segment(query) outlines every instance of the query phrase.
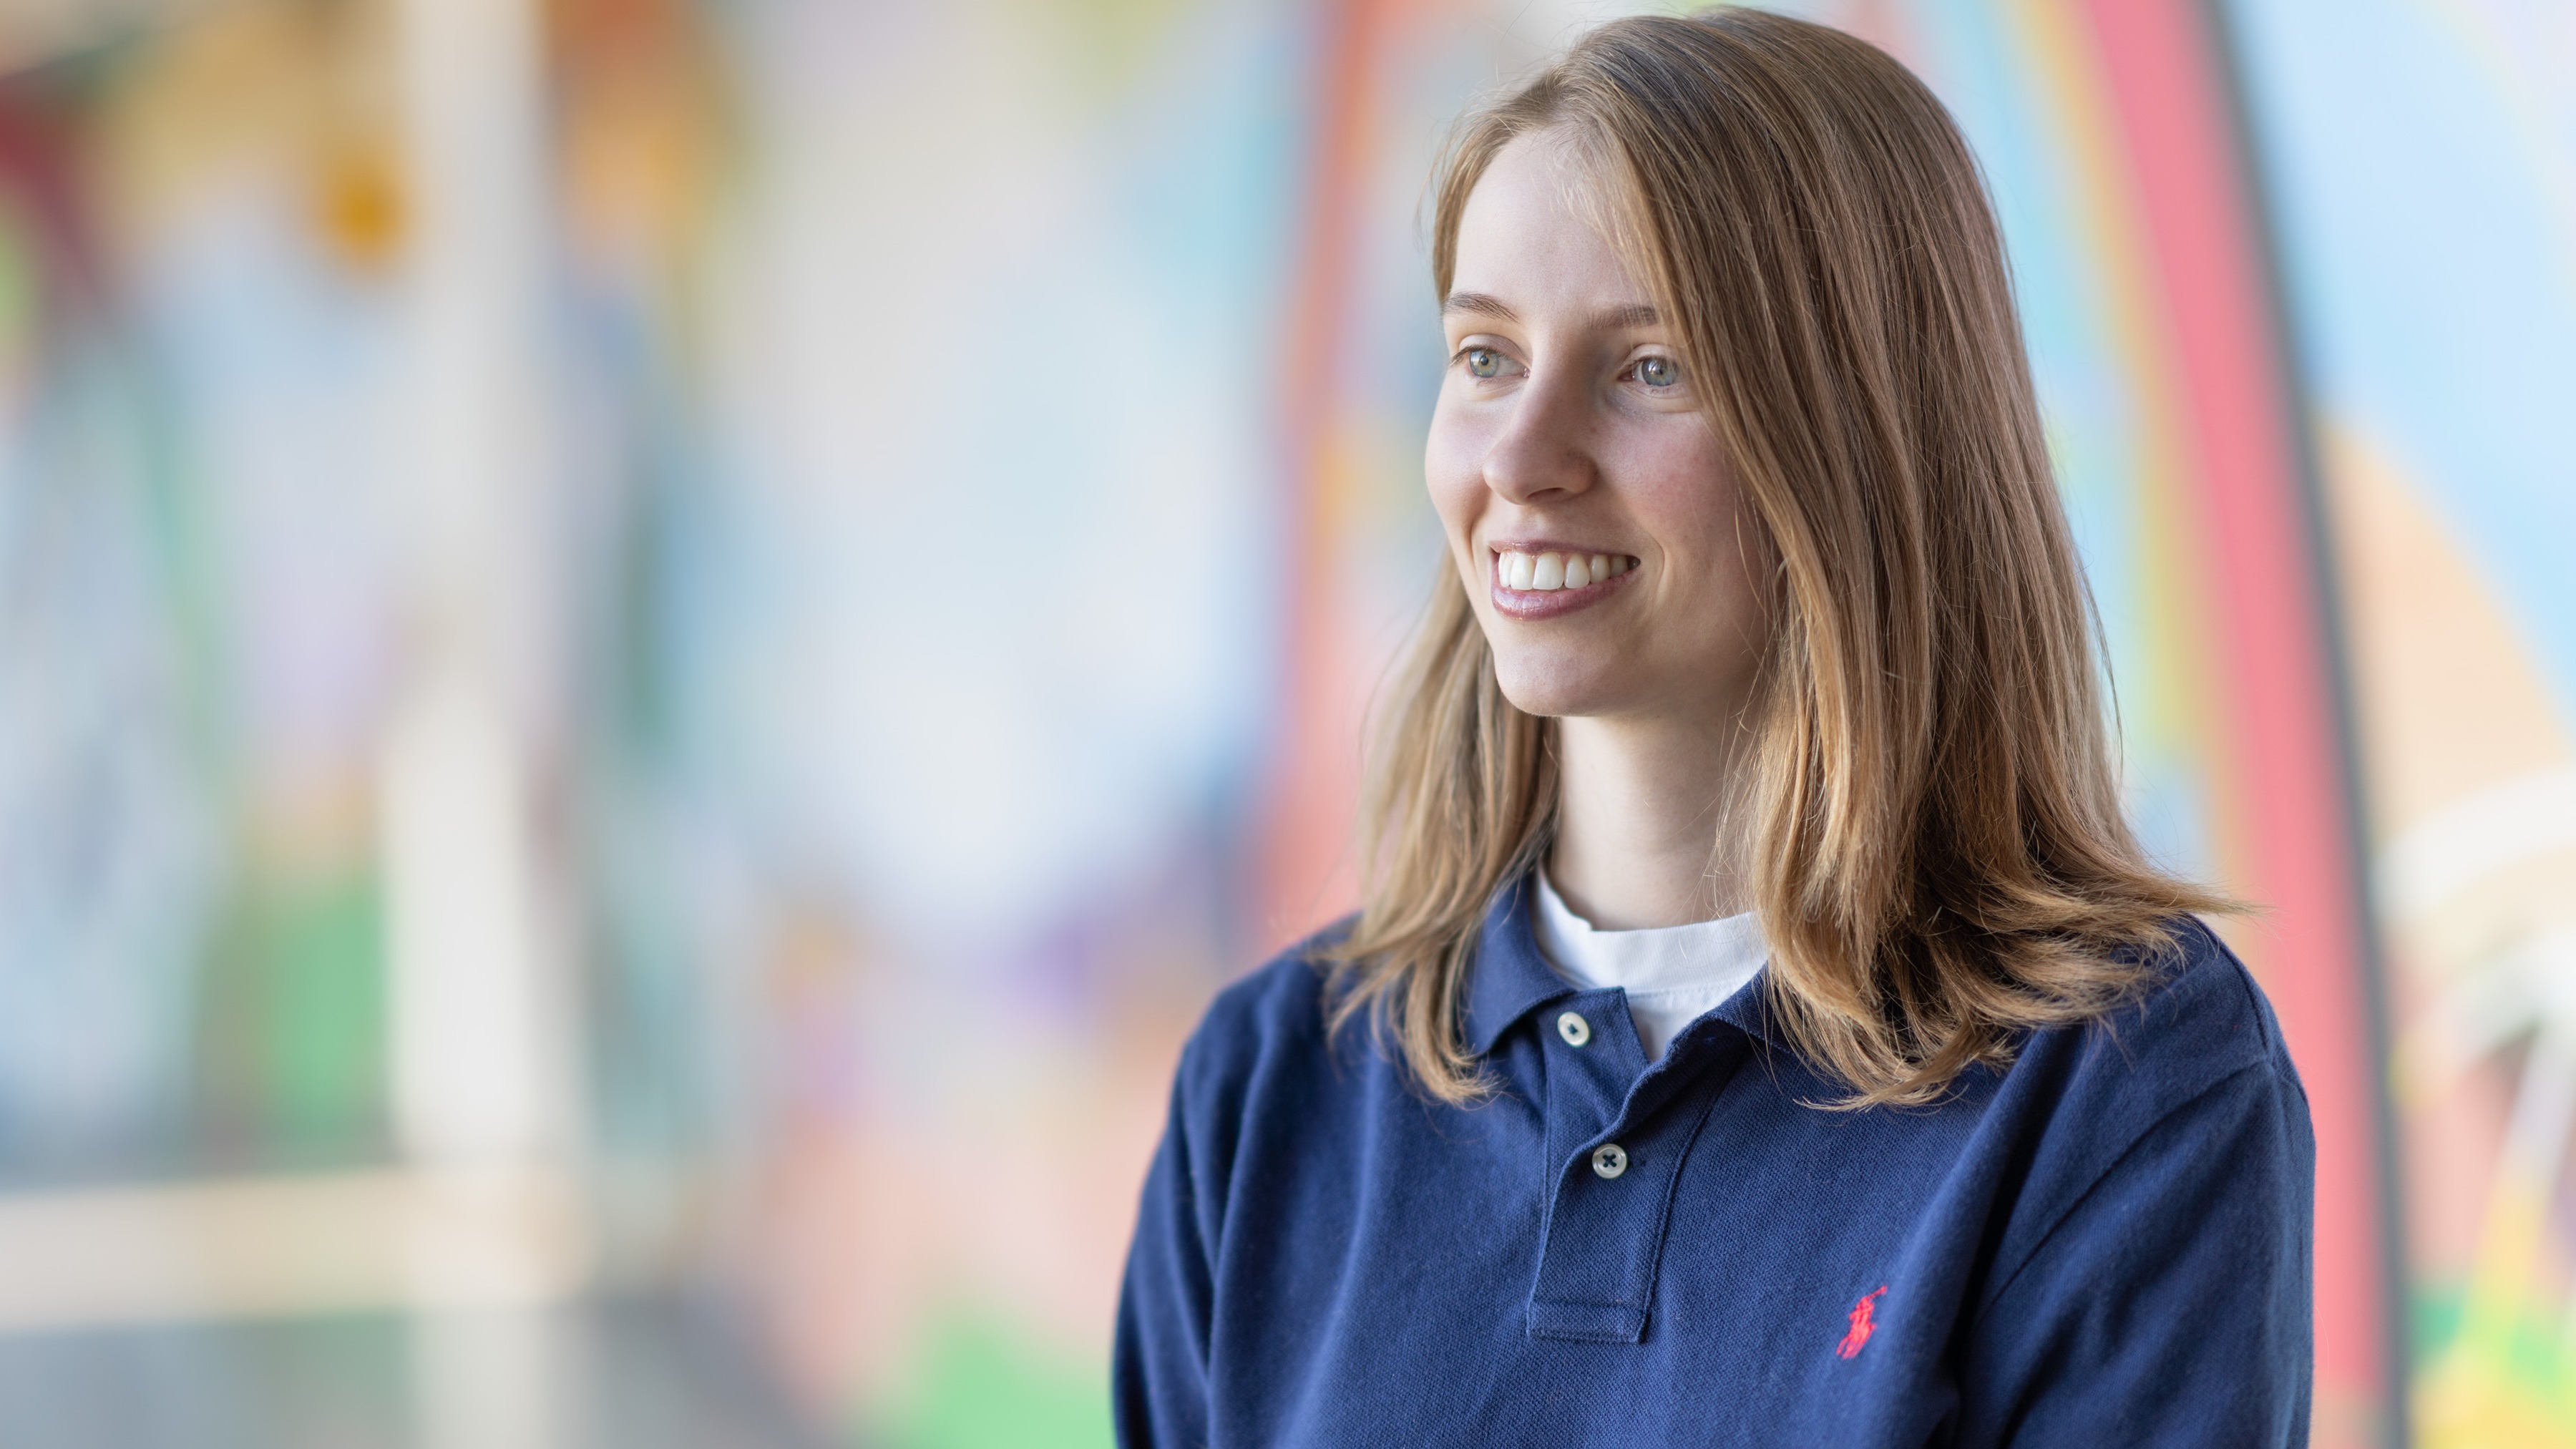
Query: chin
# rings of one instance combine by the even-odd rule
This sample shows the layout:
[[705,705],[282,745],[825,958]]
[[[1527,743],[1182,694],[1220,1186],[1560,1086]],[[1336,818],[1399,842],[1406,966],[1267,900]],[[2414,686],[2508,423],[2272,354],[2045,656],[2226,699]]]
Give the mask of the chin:
[[1532,656],[1532,651],[1497,652],[1495,659],[1497,684],[1508,701],[1523,712],[1546,717],[1579,716],[1607,712],[1618,693],[1613,680],[1594,661]]

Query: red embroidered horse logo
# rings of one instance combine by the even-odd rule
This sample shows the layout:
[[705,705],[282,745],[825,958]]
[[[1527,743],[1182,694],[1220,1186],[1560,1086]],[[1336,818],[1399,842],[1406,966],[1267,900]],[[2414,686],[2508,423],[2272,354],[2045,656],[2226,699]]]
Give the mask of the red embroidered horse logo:
[[1854,1358],[1865,1345],[1875,1330],[1874,1307],[1877,1300],[1888,1291],[1886,1284],[1860,1298],[1848,1315],[1849,1327],[1837,1350],[1838,1357],[1847,1360]]

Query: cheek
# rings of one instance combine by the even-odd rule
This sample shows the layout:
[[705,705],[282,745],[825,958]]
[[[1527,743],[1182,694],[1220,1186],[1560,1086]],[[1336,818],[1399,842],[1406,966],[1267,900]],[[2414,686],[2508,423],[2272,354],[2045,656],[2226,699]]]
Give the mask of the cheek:
[[1432,504],[1452,536],[1461,540],[1481,508],[1485,492],[1480,469],[1485,451],[1474,427],[1445,403],[1435,409],[1425,449],[1425,480]]
[[1629,509],[1648,533],[1678,552],[1704,556],[1720,548],[1731,556],[1738,527],[1738,497],[1715,440],[1693,421],[1677,426],[1657,429],[1622,459],[1622,492]]
[[1740,495],[1714,440],[1697,429],[1655,440],[1655,447],[1640,450],[1627,492],[1628,506],[1645,532],[1663,548],[1670,571],[1661,582],[1680,615],[1698,626],[1681,631],[1688,637],[1712,630],[1733,640],[1746,629],[1748,615],[1759,611],[1757,575],[1763,566],[1758,526],[1742,508]]

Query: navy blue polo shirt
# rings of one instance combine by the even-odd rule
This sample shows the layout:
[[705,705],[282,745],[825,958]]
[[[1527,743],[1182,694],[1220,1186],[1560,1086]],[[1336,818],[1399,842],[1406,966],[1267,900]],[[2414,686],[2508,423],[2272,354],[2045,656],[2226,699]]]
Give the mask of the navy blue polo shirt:
[[1428,1101],[1359,1025],[1327,1038],[1322,971],[1294,951],[1222,993],[1185,1049],[1127,1268],[1115,1342],[1115,1410],[1122,1443],[1159,1446],[1530,1445],[2304,1445],[2310,1400],[2313,1141],[2304,1094],[2265,999],[2238,961],[2198,922],[2182,923],[2184,950],[2140,999],[2100,1022],[2028,1035],[2009,1071],[1971,1070],[1938,1107],[1838,1112],[1805,1105],[1839,1095],[1780,1043],[1757,983],[1682,1031],[1660,1062],[1647,1062],[1619,990],[1577,991],[1548,969],[1532,937],[1525,880],[1498,896],[1470,970],[1463,1028],[1502,1090],[1468,1110]]

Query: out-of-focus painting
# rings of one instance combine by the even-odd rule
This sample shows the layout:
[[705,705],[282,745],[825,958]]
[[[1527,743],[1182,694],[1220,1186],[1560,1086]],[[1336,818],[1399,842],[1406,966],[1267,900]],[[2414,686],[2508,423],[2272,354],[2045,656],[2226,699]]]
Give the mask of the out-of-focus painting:
[[2576,1442],[2576,1182],[2568,1156],[2576,1066],[2576,585],[2567,546],[2576,536],[2576,438],[2563,423],[2576,374],[2576,17],[2551,4],[2331,5],[2289,3],[2240,7],[2245,73],[2285,261],[2285,309],[2297,324],[2350,674],[2368,887],[2383,945],[2391,1026],[2386,1064],[2404,1234],[2413,1428],[2428,1447]]
[[[1523,0],[28,0],[0,10],[0,1433],[33,1446],[1105,1445],[1107,1336],[1128,1225],[1181,1041],[1216,988],[1348,905],[1361,721],[1439,561],[1418,461],[1441,354],[1424,253],[1423,186],[1450,117],[1623,5]],[[2007,233],[2053,448],[2102,613],[2137,824],[2160,854],[2265,907],[2231,932],[2281,1011],[2319,1126],[2318,1444],[2576,1445],[2576,591],[2576,433],[2576,11],[2524,0],[1821,0],[1795,8],[1886,45],[1942,93],[1977,147]]]

